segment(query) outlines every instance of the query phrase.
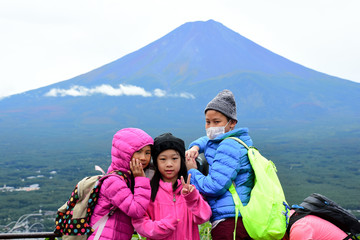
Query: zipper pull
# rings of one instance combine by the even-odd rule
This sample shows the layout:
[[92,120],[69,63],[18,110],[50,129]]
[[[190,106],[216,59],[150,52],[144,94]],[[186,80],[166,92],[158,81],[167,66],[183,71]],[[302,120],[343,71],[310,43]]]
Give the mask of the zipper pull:
[[175,194],[173,194],[173,202],[176,202]]

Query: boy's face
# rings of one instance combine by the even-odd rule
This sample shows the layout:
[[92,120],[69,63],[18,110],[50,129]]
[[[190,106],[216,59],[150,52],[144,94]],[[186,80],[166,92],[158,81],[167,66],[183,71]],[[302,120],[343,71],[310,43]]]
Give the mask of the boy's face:
[[178,152],[172,149],[167,149],[159,154],[157,158],[157,161],[158,169],[162,176],[163,181],[166,182],[170,182],[175,183],[176,179],[177,180],[181,165],[181,158]]
[[236,121],[232,120],[231,119],[228,125],[228,120],[226,116],[219,112],[215,110],[207,110],[205,116],[205,127],[206,129],[210,127],[221,127],[226,126],[225,128],[225,132],[227,132],[233,129],[234,129],[235,125],[236,125]]
[[150,145],[148,145],[144,147],[137,151],[133,154],[132,158],[139,159],[142,165],[143,169],[144,169],[149,165],[151,158],[151,149]]

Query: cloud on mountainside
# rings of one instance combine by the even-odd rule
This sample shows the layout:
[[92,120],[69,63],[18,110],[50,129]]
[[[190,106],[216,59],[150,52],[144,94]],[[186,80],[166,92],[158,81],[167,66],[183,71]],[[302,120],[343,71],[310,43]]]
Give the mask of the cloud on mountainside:
[[187,92],[172,94],[167,93],[166,90],[156,89],[152,92],[146,91],[144,88],[132,85],[127,85],[119,84],[119,88],[115,88],[109,85],[103,84],[104,85],[97,86],[93,88],[89,88],[82,86],[77,85],[73,86],[69,89],[64,89],[54,88],[43,95],[50,97],[58,97],[71,96],[75,97],[84,96],[90,96],[96,94],[101,94],[111,96],[134,96],[151,97],[155,96],[156,97],[177,97],[191,99],[195,99],[195,96]]

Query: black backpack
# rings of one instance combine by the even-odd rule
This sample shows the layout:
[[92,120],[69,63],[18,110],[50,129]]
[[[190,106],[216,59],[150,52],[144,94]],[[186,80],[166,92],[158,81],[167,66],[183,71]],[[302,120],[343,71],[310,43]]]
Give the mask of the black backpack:
[[314,215],[326,220],[332,223],[350,235],[344,239],[359,239],[355,236],[360,233],[360,223],[358,219],[352,214],[330,199],[318,193],[314,193],[304,199],[305,200],[299,205],[293,205],[292,208],[295,212],[290,218],[288,229],[288,233],[292,225],[298,220],[308,215]]

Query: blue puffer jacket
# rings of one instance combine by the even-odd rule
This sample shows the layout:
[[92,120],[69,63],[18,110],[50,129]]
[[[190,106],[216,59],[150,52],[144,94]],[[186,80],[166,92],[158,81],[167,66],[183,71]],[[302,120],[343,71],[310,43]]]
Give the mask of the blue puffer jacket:
[[205,196],[212,210],[211,222],[224,218],[235,217],[235,206],[231,194],[228,190],[234,180],[237,192],[244,206],[248,204],[250,197],[250,193],[254,184],[254,174],[247,155],[247,149],[233,139],[224,139],[227,137],[233,136],[239,138],[249,146],[252,146],[252,141],[248,133],[248,128],[239,128],[223,134],[212,140],[205,136],[198,139],[191,143],[189,148],[196,145],[200,148],[199,153],[204,153],[209,165],[209,173],[206,177],[196,169],[190,169],[188,173],[191,174],[191,183],[195,185],[198,190]]

